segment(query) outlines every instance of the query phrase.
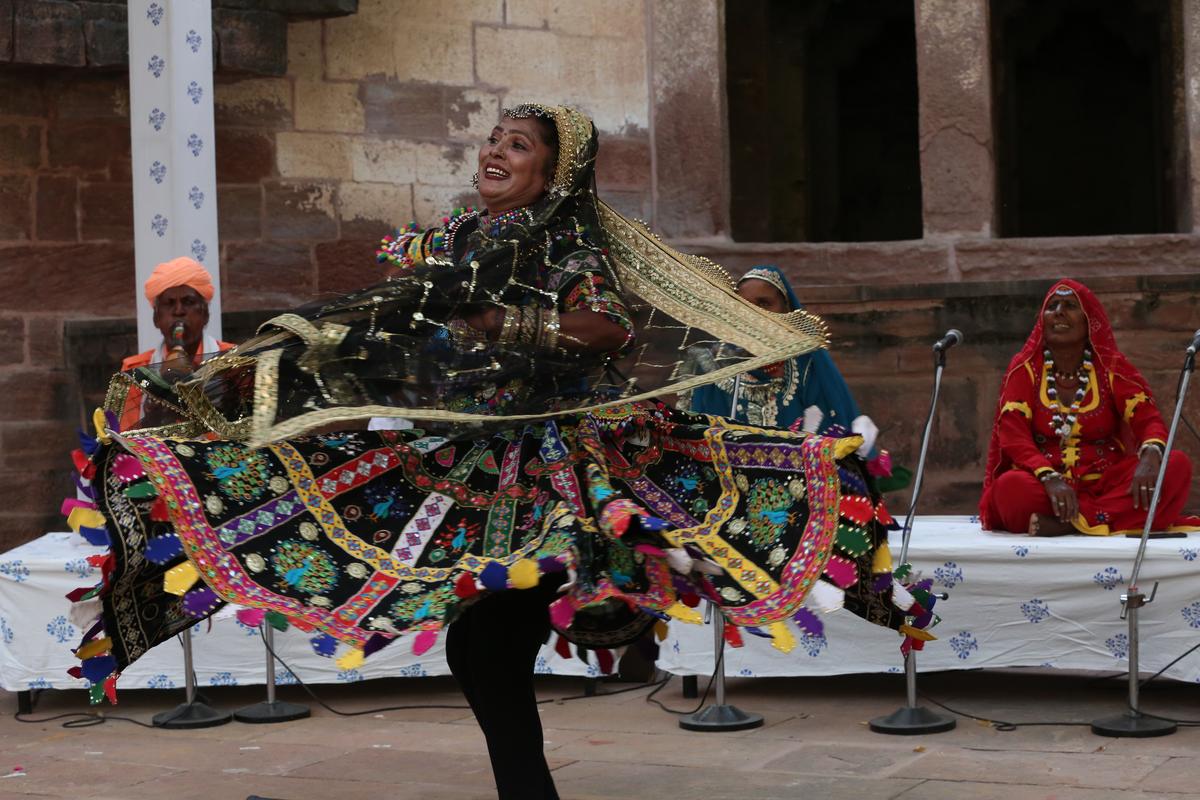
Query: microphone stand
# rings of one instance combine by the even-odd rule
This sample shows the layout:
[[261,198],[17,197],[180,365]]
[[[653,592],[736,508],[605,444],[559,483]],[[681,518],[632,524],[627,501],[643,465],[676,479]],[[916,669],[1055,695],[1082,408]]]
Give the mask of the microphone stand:
[[[716,703],[694,713],[683,716],[679,719],[679,725],[682,729],[701,732],[726,732],[750,729],[762,726],[765,720],[761,714],[748,713],[725,702],[724,630],[725,620],[719,606],[709,601],[708,612],[714,632],[714,671],[713,682],[716,688]],[[740,374],[734,380],[730,418],[736,418],[741,394],[742,378]]]
[[162,712],[153,716],[152,721],[154,727],[173,729],[192,729],[218,726],[232,721],[231,713],[217,710],[197,698],[191,637],[192,633],[190,629],[182,632],[180,636],[184,658],[185,702],[168,711]]
[[1190,378],[1195,366],[1195,346],[1188,348],[1181,374],[1176,407],[1169,431],[1150,504],[1128,586],[1128,591],[1120,596],[1123,607],[1121,617],[1128,621],[1128,709],[1120,714],[1095,720],[1091,724],[1091,731],[1098,735],[1113,737],[1146,738],[1168,735],[1176,732],[1178,725],[1170,720],[1141,714],[1139,707],[1139,640],[1138,617],[1140,608],[1152,602],[1157,592],[1158,582],[1154,583],[1149,597],[1145,596],[1137,585],[1172,448],[1181,416]]
[[[896,735],[913,735],[944,732],[956,728],[956,720],[939,714],[917,704],[916,661],[916,649],[910,648],[905,655],[906,705],[891,714],[870,719],[869,726],[873,732]],[[933,393],[924,431],[911,499],[902,534],[902,545],[898,566],[906,564],[914,516],[923,481],[924,470],[946,358],[946,348],[935,348],[935,368]]]
[[276,678],[273,633],[272,625],[265,624],[259,627],[266,652],[266,665],[265,680],[267,691],[267,697],[265,701],[244,707],[234,712],[233,718],[239,721],[252,724],[285,722],[310,717],[310,707],[300,704],[276,700]]

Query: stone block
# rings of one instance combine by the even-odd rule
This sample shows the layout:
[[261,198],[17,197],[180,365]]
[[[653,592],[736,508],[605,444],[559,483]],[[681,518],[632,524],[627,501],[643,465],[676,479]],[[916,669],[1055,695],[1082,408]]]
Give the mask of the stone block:
[[70,176],[38,175],[36,187],[36,238],[41,241],[78,241],[78,220],[77,216],[78,194],[77,178]]
[[63,341],[63,319],[57,316],[36,315],[25,317],[28,332],[27,347],[29,363],[33,366],[61,368],[65,365],[65,355]]
[[287,71],[290,76],[312,80],[320,80],[324,74],[323,51],[322,39],[323,35],[323,24],[319,21],[293,21],[287,27],[287,49],[288,67]]
[[276,137],[276,156],[279,175],[285,178],[306,178],[349,179],[352,173],[351,148],[352,140],[344,135],[338,134],[299,132],[279,132]]
[[614,38],[631,37],[643,37],[645,26],[645,9],[642,0],[594,0],[585,3],[567,2],[560,0],[508,0],[505,4],[506,24],[513,26],[540,28],[582,36]]
[[[65,371],[44,369],[20,369],[0,373],[0,422],[27,420],[56,420],[70,414],[68,394],[69,384]],[[24,355],[22,346],[22,361]]]
[[625,137],[603,137],[597,160],[596,171],[598,187],[603,191],[614,190],[649,190],[652,173],[649,136]]
[[259,185],[247,186],[218,186],[218,230],[221,242],[260,239],[262,230],[263,188]]
[[448,133],[443,87],[427,84],[408,84],[369,82],[362,86],[362,102],[365,114],[365,129],[371,133],[397,135],[418,138],[444,138]]
[[215,121],[218,126],[240,126],[279,129],[292,127],[292,87],[290,81],[280,78],[244,78],[240,79],[221,79],[214,86],[214,109]]
[[1097,277],[1116,275],[1142,275],[1147,276],[1194,273],[1200,260],[1200,239],[1187,235],[1164,234],[1160,235],[1128,235],[1085,237],[1054,237],[1023,239],[961,239],[954,243],[956,262],[964,280],[1000,280],[1072,277],[1086,282]]
[[216,155],[216,169],[218,183],[253,183],[273,175],[275,164],[275,149],[273,137],[257,131],[217,128],[215,137]]
[[[78,446],[74,424],[61,421],[29,421],[0,422],[0,469],[23,469],[31,472],[62,469],[64,456]],[[0,415],[5,415],[7,403],[0,405]]]
[[417,173],[417,154],[418,148],[415,143],[397,139],[369,138],[362,138],[355,141],[351,155],[353,181],[361,183],[373,183],[405,184],[415,182]]
[[0,175],[0,229],[0,240],[28,240],[32,238],[33,217],[32,212],[32,193],[33,181],[29,176],[16,174]]
[[217,5],[228,7],[253,8],[277,12],[293,17],[328,17],[354,14],[358,8],[358,0],[218,0]]
[[[19,515],[38,515],[45,516],[56,513],[64,497],[73,495],[69,488],[71,481],[67,478],[64,485],[63,474],[67,469],[30,471],[18,469],[0,469],[0,496],[5,497],[4,516]],[[27,539],[37,538],[45,529],[33,529]]]
[[993,163],[988,8],[987,0],[918,0],[915,6],[920,117],[920,137],[924,218],[925,231],[936,232],[959,231],[988,233],[993,228],[995,183]]
[[51,84],[49,93],[53,99],[58,118],[64,120],[121,122],[128,126],[129,112],[129,100],[128,77],[123,74],[72,74],[70,79],[63,78]]
[[339,186],[337,207],[340,221],[340,238],[356,240],[363,239],[377,241],[393,229],[413,219],[413,192],[411,184],[362,184],[345,182]]
[[[4,109],[4,116],[9,117],[17,116],[42,118],[47,117],[46,86],[54,82],[48,79],[48,73],[35,72],[24,70],[5,70],[0,73],[0,109]],[[0,0],[0,10],[4,4],[7,0]]]
[[[366,77],[396,77],[394,50],[400,40],[407,46],[423,40],[412,36],[407,24],[409,17],[405,14],[404,36],[398,36],[394,25],[396,8],[386,0],[362,0],[357,14],[324,22],[325,34],[325,76],[334,79],[360,80]],[[426,52],[428,48],[416,47],[419,51]]]
[[85,124],[63,124],[52,126],[47,132],[47,149],[50,167],[57,169],[76,169],[88,172],[96,172],[108,169],[114,161],[129,160],[131,144],[128,126],[106,123]]
[[41,149],[42,127],[38,125],[14,124],[2,124],[0,128],[0,169],[36,169],[41,163]]
[[[649,91],[655,119],[655,160],[658,185],[654,224],[666,236],[710,236],[728,231],[727,130],[723,117],[724,99],[719,78],[723,71],[721,59],[723,35],[720,3],[695,3],[688,0],[660,0],[650,4],[652,39],[647,46],[653,54],[653,84]],[[697,191],[695,176],[704,175],[710,182],[704,191]]]
[[17,63],[77,67],[86,65],[86,54],[81,13],[77,3],[64,0],[17,0],[15,8],[14,28],[13,61]]
[[227,311],[288,308],[313,300],[314,281],[312,260],[309,244],[297,242],[263,242],[259,243],[232,243],[225,248],[225,256],[222,262],[222,299]]
[[265,207],[264,234],[267,239],[312,240],[327,240],[336,239],[338,233],[333,200],[334,189],[330,184],[315,182],[293,182],[279,181],[265,185]]
[[[394,37],[393,45],[394,75],[400,80],[411,80],[454,85],[472,85],[475,81],[473,35],[477,28],[448,13],[432,11],[428,15],[404,25],[404,35]],[[432,47],[414,46],[416,42],[437,43]]]
[[86,54],[88,65],[94,67],[119,66],[128,64],[128,48],[127,7],[125,3],[87,2],[79,4],[82,14]]
[[314,250],[317,269],[317,286],[319,294],[348,292],[379,282],[384,276],[384,271],[374,258],[379,238],[375,237],[370,239],[356,240],[345,239],[335,242],[319,243]]
[[958,231],[989,235],[994,228],[993,220],[994,168],[990,149],[951,122],[943,128],[931,133],[921,140],[921,173],[923,200],[923,226],[927,233]]
[[[0,246],[0,284],[6,288],[0,295],[0,309],[25,312],[33,308],[43,312],[76,311],[98,316],[132,314],[135,295],[132,241],[98,242],[82,244]],[[65,269],[64,265],[86,265],[86,269]]]
[[471,189],[471,179],[477,170],[478,158],[478,149],[468,145],[420,143],[415,146],[415,156],[417,179],[419,183],[453,186],[459,186],[464,190]]
[[449,186],[415,185],[414,190],[413,213],[416,221],[423,227],[440,224],[442,218],[450,213],[453,209],[465,206],[480,206],[479,196],[472,188],[459,185]]
[[95,183],[82,183],[79,188],[80,232],[82,240],[128,240],[133,238],[133,206],[132,185],[128,183],[99,182]]
[[0,365],[5,366],[24,363],[26,356],[26,325],[24,317],[16,316],[0,315]]
[[448,122],[449,135],[453,138],[468,141],[474,144],[482,143],[487,137],[500,118],[500,100],[496,94],[474,89],[459,90],[447,87],[445,99],[445,111]]
[[0,0],[0,63],[9,63],[13,57],[14,13],[14,0]]
[[296,130],[359,133],[365,130],[365,116],[363,106],[359,99],[359,84],[346,82],[338,83],[301,79],[295,81],[296,110],[295,115]]
[[920,241],[904,242],[851,243],[788,243],[768,244],[711,242],[701,239],[683,243],[686,250],[710,256],[736,276],[754,266],[766,263],[778,265],[786,271],[803,298],[803,287],[827,285],[866,283],[870,284],[939,283],[950,279],[950,246],[945,244]]
[[213,11],[214,32],[218,49],[218,64],[221,69],[263,75],[285,75],[287,65],[287,24],[285,18],[277,13],[259,10],[218,8]]
[[[586,92],[592,81],[583,86],[566,81],[565,71],[574,71],[573,65],[578,65],[573,56],[578,56],[581,62],[591,60],[576,50],[572,55],[564,57],[563,47],[568,44],[563,37],[547,30],[533,30],[513,28],[479,27],[476,32],[476,68],[480,79],[488,84],[537,93],[542,92],[555,94],[560,93],[564,84],[573,90]],[[588,48],[589,39],[570,40],[572,50],[576,46]]]

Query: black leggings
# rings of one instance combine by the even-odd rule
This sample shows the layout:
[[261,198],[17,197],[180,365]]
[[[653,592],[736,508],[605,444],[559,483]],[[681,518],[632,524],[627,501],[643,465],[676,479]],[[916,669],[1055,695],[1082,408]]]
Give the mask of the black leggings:
[[537,653],[550,632],[548,606],[555,598],[561,578],[531,589],[502,591],[479,600],[449,627],[446,643],[446,658],[485,736],[500,800],[559,800],[544,754],[542,729],[533,683],[533,672]]

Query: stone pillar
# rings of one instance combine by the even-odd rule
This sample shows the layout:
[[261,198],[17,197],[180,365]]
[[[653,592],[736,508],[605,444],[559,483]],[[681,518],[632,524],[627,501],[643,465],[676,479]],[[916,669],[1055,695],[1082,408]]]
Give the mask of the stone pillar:
[[1187,190],[1184,194],[1190,206],[1180,227],[1181,232],[1200,232],[1200,0],[1182,0],[1182,51],[1181,55],[1182,67],[1183,102],[1187,159]]
[[919,96],[919,131],[924,229],[927,236],[947,233],[981,233],[989,236],[994,229],[996,197],[990,65],[988,0],[915,0]]
[[724,0],[658,0],[647,4],[650,30],[650,90],[654,213],[652,221],[658,231],[669,237],[709,237],[729,233],[728,131],[724,81]]
[[161,334],[153,327],[152,312],[141,291],[145,281],[158,263],[183,255],[192,256],[210,271],[217,293],[210,305],[209,335],[221,338],[220,272],[217,224],[213,95],[212,0],[195,0],[185,3],[166,0],[128,0],[130,98],[135,256],[139,349],[149,349],[161,343]]

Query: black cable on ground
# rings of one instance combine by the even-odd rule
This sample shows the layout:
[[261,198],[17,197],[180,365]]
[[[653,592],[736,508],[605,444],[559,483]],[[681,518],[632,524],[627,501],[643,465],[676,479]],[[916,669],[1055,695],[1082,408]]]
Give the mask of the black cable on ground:
[[673,676],[669,674],[645,699],[647,703],[651,703],[660,707],[663,711],[680,716],[698,713],[704,706],[717,674],[723,664],[724,656],[724,648],[722,647],[711,675],[696,707],[688,710],[678,710],[669,708],[660,701],[655,699],[655,695],[664,688]]
[[992,718],[979,716],[953,708],[920,692],[919,697],[951,713],[961,717],[987,723],[998,731],[1010,732],[1022,727],[1063,726],[1091,726],[1091,721],[1038,721],[1014,722],[999,720]]

